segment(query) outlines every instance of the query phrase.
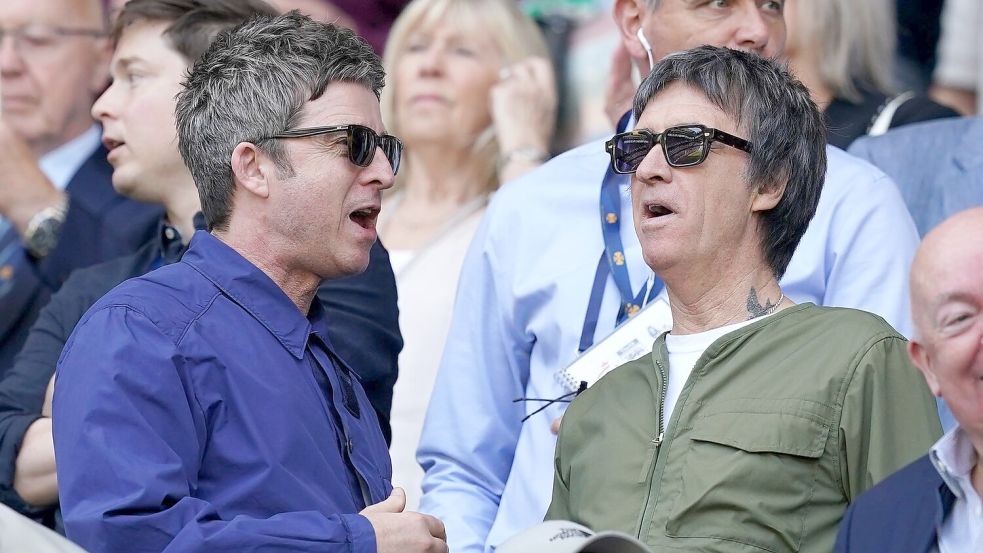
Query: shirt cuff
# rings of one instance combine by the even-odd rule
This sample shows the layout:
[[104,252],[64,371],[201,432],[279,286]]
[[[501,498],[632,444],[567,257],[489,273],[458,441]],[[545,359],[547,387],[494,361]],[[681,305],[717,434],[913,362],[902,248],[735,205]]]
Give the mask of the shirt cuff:
[[350,541],[352,545],[351,549],[352,553],[377,553],[377,548],[375,530],[367,518],[359,514],[342,514],[340,517],[348,532]]

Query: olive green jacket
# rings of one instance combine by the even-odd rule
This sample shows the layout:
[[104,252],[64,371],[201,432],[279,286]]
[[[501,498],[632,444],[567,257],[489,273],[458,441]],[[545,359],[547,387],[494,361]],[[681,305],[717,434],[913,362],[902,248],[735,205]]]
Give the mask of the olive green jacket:
[[546,519],[570,519],[598,531],[612,529],[636,535],[656,552],[831,552],[839,522],[849,502],[886,476],[924,454],[942,434],[935,403],[921,375],[908,359],[905,340],[879,317],[860,311],[803,304],[787,309],[721,337],[698,360],[666,425],[660,420],[669,365],[664,334],[656,340],[652,354],[614,370],[574,401],[565,414],[556,449],[553,500]]

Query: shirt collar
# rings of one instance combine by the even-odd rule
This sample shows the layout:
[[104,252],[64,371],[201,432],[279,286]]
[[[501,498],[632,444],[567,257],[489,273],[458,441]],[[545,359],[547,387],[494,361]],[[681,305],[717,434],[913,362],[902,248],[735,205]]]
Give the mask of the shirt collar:
[[958,499],[966,499],[966,492],[963,488],[963,483],[969,481],[971,472],[977,462],[977,454],[971,442],[962,429],[957,425],[943,436],[930,450],[930,459],[946,485]]
[[83,164],[101,144],[101,128],[97,125],[93,125],[81,135],[41,157],[38,162],[41,170],[57,189],[64,190],[75,174]]
[[247,312],[268,330],[297,359],[303,358],[309,335],[314,332],[328,345],[325,314],[317,301],[313,301],[309,316],[305,317],[283,290],[262,271],[229,246],[207,232],[200,230],[195,233],[181,262],[189,264]]
[[[183,242],[181,233],[176,227],[172,226],[166,217],[162,217],[159,223],[157,236],[160,256],[166,265],[179,261],[186,250],[187,249]],[[198,212],[194,217],[193,223],[195,230],[205,230],[205,220],[202,213]]]

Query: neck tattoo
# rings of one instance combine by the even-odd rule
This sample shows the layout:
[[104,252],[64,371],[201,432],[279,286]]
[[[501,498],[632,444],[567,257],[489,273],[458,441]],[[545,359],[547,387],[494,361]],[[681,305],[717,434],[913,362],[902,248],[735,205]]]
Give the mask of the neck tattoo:
[[766,300],[766,304],[762,306],[758,299],[756,289],[751,287],[747,301],[748,320],[768,315],[776,311],[783,301],[785,297],[782,291],[776,303],[772,304],[770,300]]

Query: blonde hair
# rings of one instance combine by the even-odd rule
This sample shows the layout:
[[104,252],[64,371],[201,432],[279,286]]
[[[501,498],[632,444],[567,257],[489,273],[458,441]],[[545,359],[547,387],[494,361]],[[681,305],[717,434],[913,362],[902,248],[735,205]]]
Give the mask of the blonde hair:
[[[549,59],[548,51],[542,34],[533,20],[522,12],[515,0],[412,0],[401,13],[392,27],[386,44],[383,63],[388,75],[393,75],[407,47],[407,43],[413,32],[430,27],[442,19],[452,23],[469,25],[487,32],[501,55],[504,65],[510,65],[530,57],[541,57]],[[479,134],[472,147],[474,175],[483,182],[487,193],[494,191],[499,185],[497,166],[499,150],[493,127],[490,125]],[[382,92],[381,105],[383,117],[389,133],[400,136],[395,105],[396,84],[391,80]],[[398,184],[407,173],[402,170],[396,180]]]
[[835,97],[857,102],[862,99],[859,87],[864,87],[887,94],[892,94],[895,90],[893,73],[896,44],[896,26],[894,0],[791,0],[797,2],[798,19],[794,28],[806,35],[801,42],[807,48],[815,48],[820,65],[820,75]]

